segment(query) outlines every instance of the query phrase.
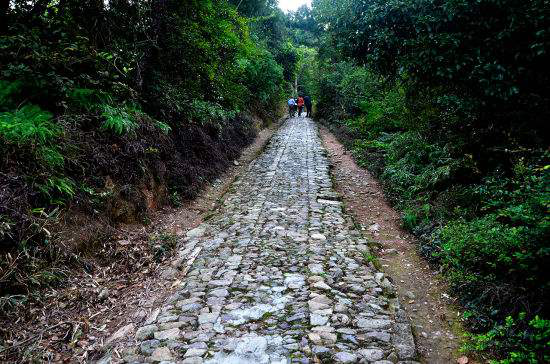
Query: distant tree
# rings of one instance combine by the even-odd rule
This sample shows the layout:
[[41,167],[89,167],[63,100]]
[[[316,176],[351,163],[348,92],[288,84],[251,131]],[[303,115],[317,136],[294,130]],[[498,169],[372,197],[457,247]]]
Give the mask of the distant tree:
[[277,0],[229,0],[229,4],[230,3],[236,6],[239,13],[243,15],[248,17],[263,16],[269,15],[277,6]]

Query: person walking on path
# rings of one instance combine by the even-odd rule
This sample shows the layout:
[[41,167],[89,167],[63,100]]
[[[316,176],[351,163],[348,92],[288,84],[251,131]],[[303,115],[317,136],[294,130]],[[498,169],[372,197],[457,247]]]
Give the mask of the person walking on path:
[[294,98],[290,98],[288,101],[289,112],[289,116],[291,119],[294,115],[296,106],[296,102]]
[[298,115],[300,118],[303,110],[304,102],[304,98],[301,96],[299,96],[297,104],[298,108]]
[[311,97],[309,96],[305,96],[304,98],[304,102],[306,109],[306,117],[311,117],[312,109],[312,104]]

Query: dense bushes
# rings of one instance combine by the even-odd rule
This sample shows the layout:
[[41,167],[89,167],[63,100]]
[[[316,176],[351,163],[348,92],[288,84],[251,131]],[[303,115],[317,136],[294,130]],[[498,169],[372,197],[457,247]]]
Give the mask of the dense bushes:
[[[489,351],[506,362],[547,362],[549,337],[548,329],[550,289],[545,268],[550,261],[549,189],[550,176],[547,134],[544,127],[550,115],[548,107],[550,98],[548,62],[550,15],[544,1],[391,1],[347,1],[337,4],[321,0],[315,2],[314,11],[322,29],[329,30],[320,53],[324,58],[319,84],[320,96],[318,114],[353,149],[357,159],[380,177],[391,201],[403,211],[403,224],[421,238],[421,250],[430,260],[442,265],[452,287],[466,308],[465,316],[474,332],[480,334],[471,348]],[[332,49],[338,49],[358,63],[341,60]]]
[[[549,339],[548,330],[539,332],[537,349],[529,343],[532,337],[525,323],[539,315],[538,322],[547,323],[543,318],[548,317],[548,300],[550,289],[545,268],[550,259],[548,207],[550,179],[545,154],[541,152],[529,158],[524,154],[493,166],[493,170],[484,173],[472,154],[463,151],[467,142],[454,135],[440,136],[431,124],[411,124],[411,119],[415,119],[406,106],[397,86],[371,99],[365,98],[366,107],[353,113],[347,112],[337,104],[332,104],[329,110],[327,123],[354,152],[355,158],[381,178],[388,198],[403,212],[403,225],[421,238],[421,250],[428,259],[441,265],[448,276],[452,289],[457,293],[467,310],[465,316],[474,332],[487,332],[494,340],[503,339],[501,343],[472,346],[489,350],[495,355],[516,355],[514,350],[521,350],[521,359],[527,354],[538,360],[532,363],[542,363],[547,347],[539,344]],[[514,340],[502,334],[493,334],[500,326],[505,317],[516,317],[508,330],[514,332]],[[483,335],[475,340],[482,340]]]
[[[225,1],[92,1],[84,2],[72,0],[58,2],[38,1],[13,1],[1,8],[0,51],[0,260],[0,296],[28,293],[31,288],[54,281],[56,261],[74,262],[73,249],[57,241],[55,224],[60,213],[72,209],[95,216],[106,215],[114,222],[144,219],[151,207],[146,195],[151,194],[162,204],[170,193],[173,199],[194,196],[203,184],[221,172],[254,137],[253,112],[266,120],[275,118],[284,87],[283,68],[272,53],[250,35],[248,19],[238,14],[236,7]],[[270,4],[251,1],[244,4],[247,12],[274,10]]]

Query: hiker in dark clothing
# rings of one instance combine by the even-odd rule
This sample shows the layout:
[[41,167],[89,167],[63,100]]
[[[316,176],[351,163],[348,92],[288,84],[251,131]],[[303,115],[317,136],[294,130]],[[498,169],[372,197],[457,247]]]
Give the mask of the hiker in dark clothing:
[[304,102],[306,109],[306,117],[311,117],[312,109],[312,104],[311,97],[309,96],[305,96],[304,98]]

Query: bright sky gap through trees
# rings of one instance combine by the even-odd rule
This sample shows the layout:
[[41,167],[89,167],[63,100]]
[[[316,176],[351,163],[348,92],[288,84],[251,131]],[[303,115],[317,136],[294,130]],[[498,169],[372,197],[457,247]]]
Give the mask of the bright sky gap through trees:
[[305,5],[311,6],[311,0],[279,0],[278,3],[280,8],[285,11],[293,11],[297,10],[300,6]]

